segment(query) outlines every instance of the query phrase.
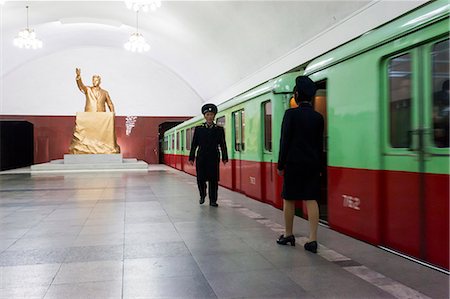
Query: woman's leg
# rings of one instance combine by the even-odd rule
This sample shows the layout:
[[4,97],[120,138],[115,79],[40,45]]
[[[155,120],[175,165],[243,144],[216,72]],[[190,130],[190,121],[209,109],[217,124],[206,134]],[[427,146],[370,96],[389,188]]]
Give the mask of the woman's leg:
[[307,200],[306,203],[307,207],[308,217],[310,228],[309,242],[310,241],[317,241],[317,232],[319,220],[319,211],[318,204],[316,200]]
[[284,204],[283,207],[285,222],[285,237],[293,235],[293,224],[295,212],[295,201],[291,200],[283,200]]

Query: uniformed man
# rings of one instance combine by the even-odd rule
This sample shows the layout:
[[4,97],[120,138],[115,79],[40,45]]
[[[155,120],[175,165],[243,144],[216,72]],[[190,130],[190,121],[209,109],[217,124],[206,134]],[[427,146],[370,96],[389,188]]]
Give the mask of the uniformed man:
[[[189,161],[192,166],[196,161],[197,182],[200,195],[199,203],[202,204],[205,202],[206,192],[206,183],[208,180],[208,191],[210,202],[210,206],[217,207],[219,172],[219,167],[220,159],[219,148],[220,146],[221,156],[224,166],[228,161],[227,149],[226,145],[224,129],[214,123],[214,121],[217,111],[217,107],[213,104],[205,104],[201,110],[206,122],[201,125],[196,127],[193,138],[190,152]],[[197,156],[195,157],[197,147],[198,147]]]

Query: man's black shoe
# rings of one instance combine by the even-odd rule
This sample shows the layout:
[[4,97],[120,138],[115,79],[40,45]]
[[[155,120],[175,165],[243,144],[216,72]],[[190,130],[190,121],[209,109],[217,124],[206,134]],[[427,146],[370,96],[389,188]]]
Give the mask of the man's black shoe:
[[201,197],[199,201],[199,204],[203,204],[205,202],[205,198],[203,197]]
[[217,207],[218,207],[218,204],[216,203],[210,203],[210,206]]

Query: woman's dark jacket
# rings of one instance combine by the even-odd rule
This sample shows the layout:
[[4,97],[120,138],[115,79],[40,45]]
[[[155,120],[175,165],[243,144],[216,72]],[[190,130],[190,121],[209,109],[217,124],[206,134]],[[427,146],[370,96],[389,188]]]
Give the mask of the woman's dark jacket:
[[278,165],[278,170],[284,170],[287,163],[292,163],[299,167],[299,171],[318,172],[322,172],[322,161],[324,120],[322,115],[314,110],[311,104],[303,102],[296,108],[288,109],[285,113],[282,124]]

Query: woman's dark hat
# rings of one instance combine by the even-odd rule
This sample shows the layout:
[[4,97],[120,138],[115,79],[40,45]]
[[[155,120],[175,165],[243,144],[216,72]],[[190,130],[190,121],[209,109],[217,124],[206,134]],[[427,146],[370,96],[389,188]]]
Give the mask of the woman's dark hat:
[[312,100],[316,93],[316,88],[315,84],[309,77],[305,76],[298,76],[296,79],[296,86],[294,87],[294,91],[297,91],[300,99]]
[[212,104],[206,104],[202,106],[201,110],[203,115],[208,112],[213,112],[211,113],[217,114],[217,112],[218,110],[216,105]]

